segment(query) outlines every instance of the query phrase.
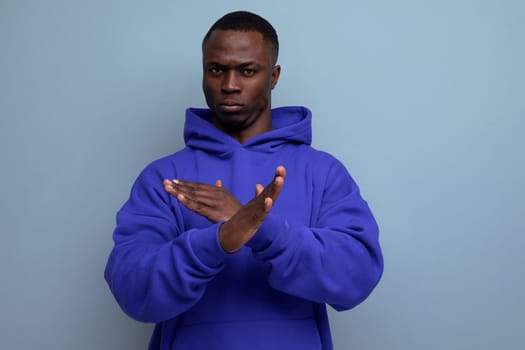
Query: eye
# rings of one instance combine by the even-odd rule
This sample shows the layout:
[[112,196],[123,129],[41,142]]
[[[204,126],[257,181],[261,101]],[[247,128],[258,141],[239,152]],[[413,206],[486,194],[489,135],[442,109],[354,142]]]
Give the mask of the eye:
[[217,75],[222,73],[224,71],[221,68],[217,67],[212,67],[207,70],[212,74]]
[[252,76],[257,72],[253,69],[245,68],[246,69],[242,69],[242,73],[243,75],[248,77]]

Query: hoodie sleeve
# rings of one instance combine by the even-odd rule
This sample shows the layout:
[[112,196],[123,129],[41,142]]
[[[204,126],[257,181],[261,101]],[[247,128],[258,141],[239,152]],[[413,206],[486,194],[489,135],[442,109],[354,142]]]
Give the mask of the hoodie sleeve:
[[379,281],[383,270],[383,259],[378,240],[378,226],[367,204],[360,195],[359,189],[342,164],[335,160],[330,167],[326,177],[322,180],[323,188],[318,218],[312,227],[293,225],[286,220],[284,213],[270,213],[255,235],[248,243],[256,257],[270,264],[269,282],[275,289],[319,303],[329,303],[338,311],[352,308],[367,298]]
[[113,235],[114,247],[110,254],[105,271],[105,278],[120,307],[134,319],[145,322],[158,322],[173,318],[191,307],[201,298],[209,281],[222,269],[226,253],[221,248],[217,237],[218,223],[202,229],[184,230],[180,206],[172,201],[162,187],[162,175],[151,166],[144,170],[135,183],[128,200],[117,214],[117,224]]

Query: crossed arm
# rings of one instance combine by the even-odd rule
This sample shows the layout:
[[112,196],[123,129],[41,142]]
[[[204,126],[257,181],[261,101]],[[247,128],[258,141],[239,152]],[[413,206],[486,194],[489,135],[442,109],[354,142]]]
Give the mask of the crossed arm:
[[240,249],[251,239],[269,212],[280,193],[286,176],[286,169],[282,166],[278,166],[273,180],[265,188],[260,184],[255,184],[255,195],[253,199],[243,206],[229,191],[222,186],[221,180],[216,181],[215,186],[201,183],[176,180],[163,180],[164,189],[186,207],[194,212],[207,218],[214,223],[224,221],[219,230],[219,242],[224,250],[231,253]]
[[[286,174],[284,167],[278,167],[273,180],[265,187],[256,184],[254,198],[243,206],[218,182],[208,185],[183,181],[165,180],[162,189],[158,184],[160,172],[151,167],[142,173],[133,188],[130,198],[117,215],[117,227],[114,233],[115,246],[108,260],[105,277],[120,306],[133,318],[146,322],[158,322],[173,318],[194,305],[202,296],[208,283],[224,266],[224,253],[217,249],[217,240],[225,252],[233,252],[249,244],[254,257],[270,265],[267,281],[274,289],[314,302],[330,304],[339,310],[352,308],[367,297],[382,276],[383,263],[378,237],[378,227],[365,201],[361,198],[358,188],[339,162],[335,162],[328,168],[322,193],[312,200],[313,211],[319,210],[314,226],[291,225],[277,213],[268,213],[280,194]],[[166,200],[170,196],[175,196],[182,205],[213,222],[223,222],[223,224],[181,232],[171,219],[171,215],[181,216],[180,210],[173,213]],[[158,187],[150,185],[154,181]]]

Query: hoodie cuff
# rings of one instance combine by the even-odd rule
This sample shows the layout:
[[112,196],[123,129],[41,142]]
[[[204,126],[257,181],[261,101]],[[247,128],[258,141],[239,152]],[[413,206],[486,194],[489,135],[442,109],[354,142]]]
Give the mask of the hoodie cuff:
[[229,254],[222,249],[218,237],[218,231],[223,222],[217,223],[206,228],[190,230],[189,235],[190,244],[193,252],[198,259],[204,264],[210,267],[217,267],[221,265]]
[[279,236],[285,235],[285,232],[288,231],[289,225],[287,221],[281,217],[277,215],[268,214],[256,233],[246,244],[248,246],[255,252],[259,252],[264,250],[268,248]]

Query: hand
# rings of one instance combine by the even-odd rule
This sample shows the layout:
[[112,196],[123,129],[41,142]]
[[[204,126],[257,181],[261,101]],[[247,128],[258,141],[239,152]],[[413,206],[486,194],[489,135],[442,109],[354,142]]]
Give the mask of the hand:
[[215,186],[202,183],[191,182],[174,179],[175,180],[163,180],[164,189],[170,194],[177,198],[177,200],[190,210],[207,218],[214,223],[221,221],[227,221],[241,208],[241,204],[237,200],[228,190],[223,187],[220,179],[216,181]]
[[280,193],[283,185],[286,174],[286,170],[283,166],[279,166],[276,170],[274,178],[271,183],[264,188],[259,184],[256,185],[256,195],[252,200],[242,207],[227,221],[222,225],[219,231],[219,241],[224,250],[231,253],[240,249],[247,241],[251,239],[269,212]]

